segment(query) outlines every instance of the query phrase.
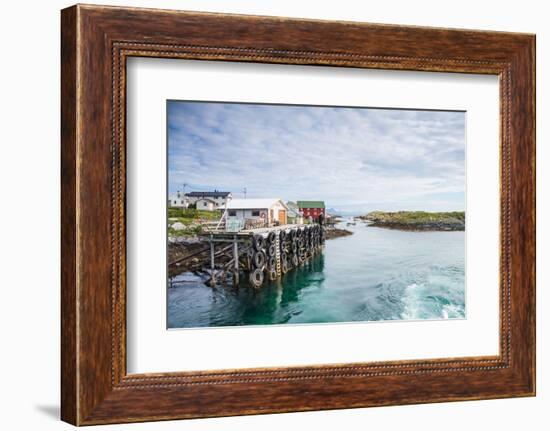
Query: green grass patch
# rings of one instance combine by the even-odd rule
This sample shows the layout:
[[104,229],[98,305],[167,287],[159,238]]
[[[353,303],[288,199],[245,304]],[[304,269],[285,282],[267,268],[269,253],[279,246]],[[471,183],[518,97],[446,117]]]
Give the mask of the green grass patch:
[[360,217],[368,220],[382,222],[410,224],[433,223],[448,223],[465,222],[465,211],[443,212],[409,211],[386,212],[382,211],[373,211],[364,216]]
[[217,210],[215,211],[199,210],[192,208],[187,209],[181,208],[175,208],[171,207],[173,208],[168,208],[168,218],[176,218],[184,224],[189,224],[182,220],[187,220],[189,223],[195,220],[207,220],[211,221],[215,220],[219,220],[221,216],[221,212]]
[[184,225],[184,229],[174,229],[171,227],[168,228],[168,236],[172,237],[193,236],[202,233],[204,228],[200,225],[202,224],[220,221],[221,215],[221,211],[213,211],[199,210],[192,208],[187,209],[179,208],[168,208],[168,224],[172,225],[179,222]]
[[202,226],[198,225],[194,225],[196,226],[189,227],[179,230],[174,229],[169,227],[168,230],[168,236],[171,237],[177,237],[194,236],[201,233],[203,230]]

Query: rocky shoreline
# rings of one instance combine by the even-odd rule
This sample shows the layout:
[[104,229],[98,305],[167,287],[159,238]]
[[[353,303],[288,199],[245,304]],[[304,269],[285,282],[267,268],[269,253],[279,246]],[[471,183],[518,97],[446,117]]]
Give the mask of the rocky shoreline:
[[182,238],[178,240],[173,240],[168,242],[168,275],[171,277],[187,271],[201,271],[208,258],[209,252],[209,247],[208,242],[197,238]]
[[334,239],[342,237],[345,237],[353,234],[354,233],[350,231],[345,229],[335,228],[326,228],[325,231],[326,239]]
[[465,231],[465,212],[436,212],[412,211],[385,212],[381,211],[375,211],[363,216],[357,217],[361,220],[368,222],[369,226],[400,230],[417,231]]

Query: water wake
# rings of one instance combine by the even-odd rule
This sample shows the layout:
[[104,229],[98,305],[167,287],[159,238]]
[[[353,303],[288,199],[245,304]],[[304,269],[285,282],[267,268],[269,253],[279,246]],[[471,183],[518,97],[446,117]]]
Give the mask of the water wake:
[[402,299],[403,310],[400,317],[407,320],[430,319],[460,319],[465,317],[464,291],[460,288],[463,282],[457,280],[446,284],[435,284],[427,282],[419,283],[411,283],[404,289],[404,293]]

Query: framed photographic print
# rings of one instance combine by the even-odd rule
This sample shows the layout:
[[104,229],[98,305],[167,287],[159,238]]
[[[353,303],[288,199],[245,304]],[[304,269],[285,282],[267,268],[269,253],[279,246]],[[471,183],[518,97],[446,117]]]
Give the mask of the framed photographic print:
[[62,10],[62,420],[81,425],[528,396],[535,395],[535,36],[522,34],[80,5]]

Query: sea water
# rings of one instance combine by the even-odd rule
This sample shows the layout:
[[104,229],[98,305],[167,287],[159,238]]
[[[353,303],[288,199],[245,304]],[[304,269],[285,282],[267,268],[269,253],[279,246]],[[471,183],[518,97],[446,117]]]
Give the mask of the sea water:
[[344,222],[339,226],[354,232],[349,236],[327,240],[323,251],[302,267],[291,270],[279,280],[265,283],[258,291],[243,282],[240,287],[226,286],[208,287],[202,277],[187,273],[175,277],[167,295],[168,328],[210,327],[277,324],[294,324],[433,319],[456,319],[465,317],[465,232],[447,232],[405,231],[374,227],[362,222],[350,225]]

